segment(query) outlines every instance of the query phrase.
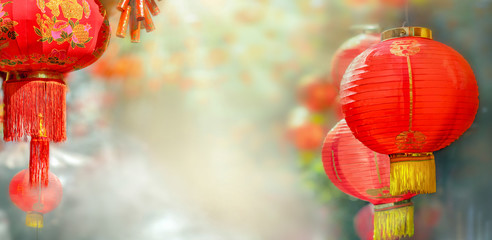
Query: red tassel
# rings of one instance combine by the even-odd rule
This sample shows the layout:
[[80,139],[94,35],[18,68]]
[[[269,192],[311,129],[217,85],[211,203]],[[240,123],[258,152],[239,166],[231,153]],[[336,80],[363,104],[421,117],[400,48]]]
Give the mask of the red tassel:
[[6,80],[3,85],[5,97],[4,98],[4,106],[5,113],[4,122],[4,141],[18,141],[25,140],[27,136],[38,136],[41,129],[39,122],[42,117],[47,138],[52,141],[59,142],[66,140],[66,84],[60,79],[38,78],[27,78]]
[[49,139],[45,137],[39,137],[35,136],[37,137],[32,137],[30,145],[30,151],[29,174],[29,182],[31,187],[37,187],[41,185],[46,187],[48,184],[49,159]]

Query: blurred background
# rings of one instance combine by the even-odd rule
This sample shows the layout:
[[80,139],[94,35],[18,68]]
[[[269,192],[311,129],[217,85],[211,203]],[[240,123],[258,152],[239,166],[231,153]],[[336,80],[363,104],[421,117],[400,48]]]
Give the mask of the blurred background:
[[[0,240],[44,239],[97,240],[322,240],[359,239],[367,230],[372,211],[366,203],[343,194],[333,186],[325,175],[320,158],[320,148],[325,134],[338,121],[337,88],[331,67],[334,54],[345,41],[361,33],[384,29],[402,26],[406,20],[404,8],[383,1],[359,0],[166,0],[158,3],[162,13],[154,19],[156,31],[142,35],[141,44],[113,36],[109,48],[100,60],[90,67],[68,75],[70,91],[67,97],[68,141],[51,147],[51,169],[62,181],[64,194],[61,206],[45,216],[45,227],[38,232],[24,225],[25,213],[15,207],[6,193],[11,178],[28,164],[28,143],[2,143],[0,155],[0,203]],[[492,239],[491,168],[492,121],[490,111],[492,84],[492,0],[416,0],[409,4],[407,25],[428,27],[433,30],[434,39],[453,47],[468,60],[475,72],[480,89],[480,107],[474,125],[458,141],[436,154],[438,193],[414,198],[416,209],[416,239],[456,239],[479,240]],[[102,1],[111,12],[110,21],[114,32],[119,18],[114,1]],[[312,96],[322,88],[329,105],[320,107],[306,96]]]

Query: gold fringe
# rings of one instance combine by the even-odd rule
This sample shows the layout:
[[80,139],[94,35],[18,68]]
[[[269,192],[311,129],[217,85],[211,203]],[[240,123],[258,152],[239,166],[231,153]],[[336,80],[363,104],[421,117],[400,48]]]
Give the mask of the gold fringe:
[[35,212],[28,212],[26,216],[26,226],[34,228],[43,228],[43,214]]
[[432,193],[436,192],[436,175],[434,156],[431,154],[426,157],[419,156],[411,157],[398,157],[390,154],[391,164],[390,187],[390,195],[396,196],[409,193],[424,194]]
[[375,210],[374,215],[374,240],[392,240],[396,238],[406,237],[404,236],[412,237],[414,234],[414,205],[408,205],[401,207],[387,210],[379,211]]

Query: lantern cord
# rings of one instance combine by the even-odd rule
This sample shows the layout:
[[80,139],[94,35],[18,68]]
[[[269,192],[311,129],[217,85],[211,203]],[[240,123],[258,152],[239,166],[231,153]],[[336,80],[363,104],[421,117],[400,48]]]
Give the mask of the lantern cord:
[[405,8],[404,12],[405,16],[405,20],[402,25],[402,27],[410,26],[409,25],[409,4],[410,0],[407,0],[405,3]]

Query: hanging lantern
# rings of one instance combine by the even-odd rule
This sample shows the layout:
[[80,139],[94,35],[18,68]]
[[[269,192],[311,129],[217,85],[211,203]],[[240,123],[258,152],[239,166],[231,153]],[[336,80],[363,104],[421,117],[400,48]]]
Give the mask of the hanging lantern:
[[66,102],[65,97],[67,86],[64,77],[68,72],[86,67],[98,59],[106,49],[110,36],[109,23],[106,16],[106,12],[98,0],[72,0],[68,1],[48,0],[29,0],[25,1],[9,1],[0,3],[2,13],[0,17],[1,36],[0,41],[0,71],[7,72],[3,85],[4,97],[4,141],[23,141],[29,138],[31,142],[28,181],[31,188],[49,188],[49,141],[60,142],[66,140]]
[[390,165],[388,156],[384,154],[380,154],[373,151],[366,147],[356,139],[347,125],[345,120],[341,120],[326,136],[322,152],[322,159],[325,171],[333,184],[345,193],[362,200],[371,202],[374,206],[374,239],[393,239],[397,237],[412,236],[414,232],[413,214],[414,209],[411,199],[415,194],[408,194],[395,196],[390,194],[389,190],[390,180]]
[[156,0],[120,0],[117,6],[117,9],[122,12],[120,18],[116,34],[117,37],[123,38],[126,36],[128,27],[130,29],[131,41],[136,43],[140,41],[140,31],[144,29],[148,32],[155,30],[151,15],[154,16],[158,15],[160,11],[155,1]]
[[396,195],[408,192],[415,193],[432,193],[436,191],[434,157],[433,152],[448,146],[467,130],[472,123],[478,108],[478,87],[471,67],[461,55],[449,47],[432,39],[432,33],[429,29],[417,27],[406,27],[385,31],[382,35],[382,41],[357,57],[347,70],[342,82],[341,91],[342,108],[347,122],[354,134],[364,145],[377,152],[391,155],[391,194]]
[[110,32],[105,10],[97,0],[60,1],[50,0],[30,0],[26,2],[12,1],[3,3],[2,32],[3,37],[0,41],[0,71],[9,72],[3,85],[5,109],[4,136],[5,141],[17,141],[24,140],[26,136],[36,136],[40,130],[39,125],[40,117],[44,118],[44,126],[47,136],[52,141],[58,142],[66,140],[65,103],[66,84],[64,80],[64,73],[83,68],[97,60],[105,50],[109,40]]
[[305,107],[314,112],[320,112],[325,111],[332,107],[336,99],[338,92],[335,86],[331,83],[327,77],[317,77],[309,76],[302,80],[299,90],[299,99]]
[[314,114],[304,107],[298,107],[293,109],[289,115],[287,126],[287,137],[290,143],[294,145],[299,154],[301,164],[308,164],[315,160],[321,145],[322,140],[326,134],[327,130],[324,126],[328,125],[328,120],[324,114]]
[[338,48],[333,57],[331,64],[331,75],[333,83],[337,89],[340,87],[340,83],[347,68],[350,64],[357,56],[370,47],[376,44],[380,41],[379,27],[375,25],[363,25],[361,26],[354,26],[354,29],[361,30],[361,33],[351,38],[346,41]]
[[62,198],[62,186],[58,178],[53,173],[49,172],[47,180],[45,185],[32,186],[30,183],[29,173],[26,168],[14,176],[10,183],[9,190],[9,194],[12,201],[16,206],[27,213],[26,220],[26,225],[35,228],[43,228],[43,214],[50,212],[58,206]]

